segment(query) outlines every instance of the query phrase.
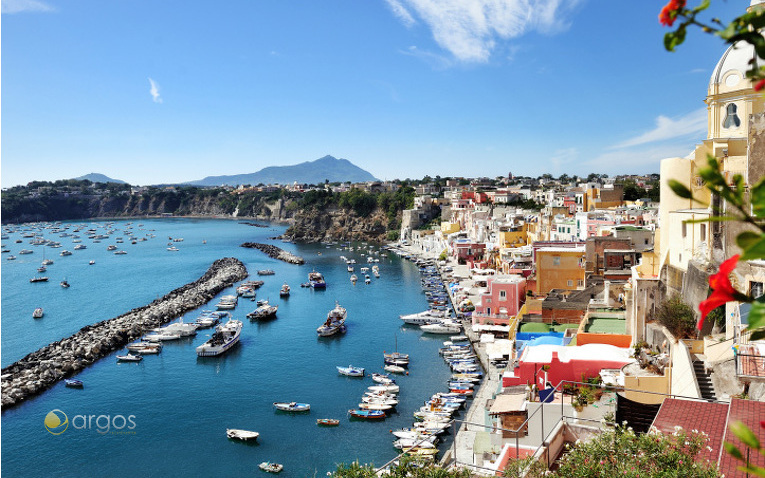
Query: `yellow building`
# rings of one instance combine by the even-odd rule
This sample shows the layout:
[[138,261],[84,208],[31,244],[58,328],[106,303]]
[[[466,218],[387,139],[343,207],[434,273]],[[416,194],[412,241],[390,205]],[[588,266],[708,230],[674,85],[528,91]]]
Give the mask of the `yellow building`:
[[446,235],[454,233],[460,231],[460,227],[459,223],[442,222],[441,225],[441,232],[443,236],[448,236]]
[[537,250],[535,259],[537,287],[537,295],[546,295],[553,289],[566,289],[570,290],[583,289],[585,284],[585,246],[577,247],[544,247]]

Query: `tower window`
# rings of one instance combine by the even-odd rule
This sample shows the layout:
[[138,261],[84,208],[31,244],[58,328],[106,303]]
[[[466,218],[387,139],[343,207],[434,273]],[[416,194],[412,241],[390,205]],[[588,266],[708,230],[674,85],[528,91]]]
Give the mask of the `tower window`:
[[731,103],[726,106],[726,116],[723,125],[724,128],[739,127],[740,125],[740,120],[737,114],[737,106],[733,103]]

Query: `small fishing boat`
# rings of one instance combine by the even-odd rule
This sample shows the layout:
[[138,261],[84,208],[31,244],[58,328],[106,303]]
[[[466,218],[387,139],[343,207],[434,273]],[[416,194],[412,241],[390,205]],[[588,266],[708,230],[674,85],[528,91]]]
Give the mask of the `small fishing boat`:
[[386,415],[384,411],[376,410],[362,410],[352,409],[348,411],[351,417],[363,419],[372,420],[385,419]]
[[336,367],[339,373],[350,377],[364,377],[365,369],[361,367],[355,367],[350,365],[347,367],[342,367],[338,366]]
[[46,276],[36,276],[32,278],[29,279],[30,283],[45,282],[46,282],[50,279]]
[[95,261],[94,260],[90,260],[89,263],[89,265],[94,265],[95,263]]
[[267,301],[264,304],[259,306],[256,310],[252,312],[247,314],[247,317],[251,319],[256,319],[260,320],[267,319],[275,317],[279,306],[274,305],[270,305]]
[[142,356],[138,355],[133,355],[129,353],[125,355],[116,355],[117,361],[124,362],[139,362],[144,359],[143,358]]
[[35,318],[42,318],[44,314],[44,312],[43,308],[39,307],[34,310],[32,315],[34,319]]
[[243,441],[252,441],[256,440],[259,436],[258,432],[251,431],[239,429],[227,429],[226,431],[227,437],[231,439],[235,439]]
[[283,469],[283,465],[278,463],[270,462],[263,462],[258,465],[261,470],[271,473],[278,473],[282,471]]
[[322,289],[326,288],[326,283],[322,274],[313,270],[312,272],[308,274],[309,284],[310,287],[316,289]]
[[391,378],[386,374],[371,373],[372,380],[378,383],[385,384],[394,384],[395,380]]
[[60,286],[63,288],[69,288],[70,286],[70,285],[66,279],[65,279],[60,282]]
[[322,419],[317,419],[316,422],[318,426],[338,426],[340,422],[339,420],[335,419],[328,418],[324,418]]
[[407,373],[405,368],[401,366],[392,364],[389,364],[384,366],[384,370],[391,373],[396,373],[403,374]]
[[305,412],[310,411],[310,404],[305,403],[291,402],[273,402],[274,407],[278,410],[288,412]]
[[280,297],[289,297],[290,293],[290,287],[288,284],[284,283],[280,290]]
[[257,274],[262,276],[267,275],[274,275],[275,273],[275,271],[274,270],[266,269],[264,270],[259,270],[258,269]]
[[354,285],[358,279],[358,277],[354,274],[352,274],[350,278],[350,280]]
[[84,385],[82,381],[77,379],[65,379],[65,385],[66,387],[75,388],[83,388]]

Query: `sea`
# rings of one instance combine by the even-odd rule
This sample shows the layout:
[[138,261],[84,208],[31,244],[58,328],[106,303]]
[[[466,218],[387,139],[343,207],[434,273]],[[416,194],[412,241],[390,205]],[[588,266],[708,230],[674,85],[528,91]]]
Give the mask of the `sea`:
[[[259,463],[266,461],[284,464],[283,477],[324,476],[342,463],[382,465],[396,456],[391,430],[413,425],[413,412],[434,393],[446,390],[450,372],[437,351],[446,337],[424,334],[415,326],[403,325],[398,316],[427,309],[417,266],[376,245],[363,243],[311,244],[286,243],[274,238],[284,233],[285,225],[253,226],[241,220],[164,218],[56,223],[54,227],[22,225],[4,231],[1,277],[0,359],[3,367],[48,344],[76,333],[81,327],[124,314],[200,277],[217,258],[236,257],[246,265],[251,278],[265,281],[256,296],[279,306],[276,318],[263,323],[245,318],[257,305],[248,299],[241,299],[232,316],[244,322],[240,343],[221,357],[197,358],[194,348],[208,339],[213,329],[200,330],[197,336],[166,343],[160,355],[148,355],[140,363],[118,363],[115,357],[126,350],[107,355],[75,376],[85,383],[82,389],[66,388],[63,381],[37,396],[3,412],[0,418],[0,464],[3,476],[260,476]],[[347,410],[357,408],[371,380],[369,372],[383,372],[383,353],[396,350],[410,354],[409,374],[397,376],[400,403],[392,414],[378,422],[350,419]],[[337,302],[348,310],[345,335],[317,338],[316,330]],[[244,242],[270,243],[304,258],[305,265],[293,265],[272,259],[259,250],[239,247]],[[272,402],[300,401],[311,404],[310,413],[292,414],[276,411]],[[379,260],[380,277],[365,285],[360,269],[370,257]],[[226,436],[227,427],[260,432],[255,443],[230,440]],[[329,286],[324,291],[301,287],[313,270],[323,273]],[[339,375],[336,366],[364,366],[368,375],[362,379]],[[54,436],[44,424],[51,411],[69,426]],[[30,244],[31,238],[22,236],[28,230],[61,244],[60,248]],[[356,260],[355,272],[361,279],[353,286],[343,257]],[[186,322],[194,321],[204,309],[214,310],[217,299],[183,317]],[[338,418],[338,427],[317,427],[317,418]],[[283,283],[291,285],[291,296],[280,299],[279,290]],[[43,274],[36,271],[44,258],[55,261]],[[44,318],[31,318],[36,307],[44,308]],[[48,282],[30,283],[30,277],[49,276]],[[119,256],[106,249],[110,244],[127,253]],[[272,269],[276,274],[258,277],[257,270]],[[108,237],[90,240],[88,230]],[[218,295],[236,294],[234,285]],[[72,287],[62,288],[59,284],[64,278]],[[32,254],[19,254],[20,249],[31,249]],[[449,435],[441,448],[450,446]],[[171,244],[180,250],[167,251]]]

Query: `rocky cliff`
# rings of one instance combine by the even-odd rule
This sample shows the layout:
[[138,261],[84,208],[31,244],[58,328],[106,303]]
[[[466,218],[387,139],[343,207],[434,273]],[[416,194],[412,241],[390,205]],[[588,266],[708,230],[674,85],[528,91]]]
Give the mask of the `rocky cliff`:
[[385,213],[378,208],[366,217],[361,217],[352,210],[343,208],[328,208],[323,210],[310,209],[301,211],[295,214],[292,224],[284,234],[287,239],[307,242],[353,240],[376,242],[385,242],[388,238],[388,219]]

